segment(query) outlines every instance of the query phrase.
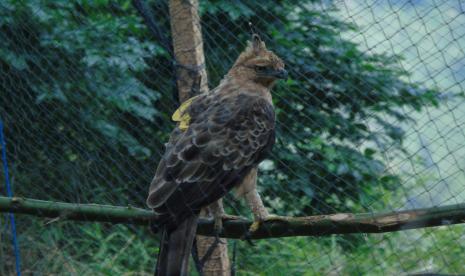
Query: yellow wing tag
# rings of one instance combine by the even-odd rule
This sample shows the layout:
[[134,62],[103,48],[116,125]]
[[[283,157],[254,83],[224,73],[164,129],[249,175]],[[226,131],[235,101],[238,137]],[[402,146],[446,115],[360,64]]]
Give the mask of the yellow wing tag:
[[189,127],[189,123],[191,118],[189,114],[186,111],[189,106],[190,106],[194,99],[198,97],[200,95],[193,97],[183,102],[180,106],[174,113],[172,116],[172,120],[176,122],[179,122],[179,128],[184,131],[185,130]]

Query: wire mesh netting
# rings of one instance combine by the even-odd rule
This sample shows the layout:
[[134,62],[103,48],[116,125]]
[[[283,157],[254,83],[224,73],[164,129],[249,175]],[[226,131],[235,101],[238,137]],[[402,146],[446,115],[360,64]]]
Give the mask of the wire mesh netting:
[[[464,173],[465,143],[463,98],[465,74],[465,4],[461,1],[245,1],[201,1],[200,12],[209,88],[215,87],[245,47],[250,35],[250,21],[268,46],[285,61],[290,78],[277,84],[273,93],[277,122],[277,140],[271,156],[260,164],[259,190],[270,213],[288,216],[304,216],[344,212],[373,213],[465,203]],[[11,182],[16,196],[74,203],[92,203],[145,208],[148,187],[174,124],[170,116],[179,105],[171,40],[168,5],[162,1],[147,1],[156,24],[157,32],[150,31],[130,0],[23,1],[3,0],[0,4],[0,113],[5,129],[6,146]],[[259,240],[254,247],[237,240],[235,267],[238,275],[371,275],[401,273],[440,273],[465,274],[464,228],[460,225],[445,225],[440,227],[381,234],[358,234]],[[22,274],[133,275],[152,274],[158,248],[158,237],[152,235],[147,227],[37,218],[16,214]],[[9,216],[1,216],[0,223],[0,275],[15,274]],[[242,200],[228,194],[224,204],[228,213],[250,217],[250,213]],[[6,188],[2,180],[1,195],[6,195]]]

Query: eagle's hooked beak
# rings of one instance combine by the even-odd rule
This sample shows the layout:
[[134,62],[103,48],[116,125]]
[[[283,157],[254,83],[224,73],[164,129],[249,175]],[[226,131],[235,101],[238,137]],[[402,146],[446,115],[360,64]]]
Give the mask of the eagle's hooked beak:
[[284,79],[285,81],[288,77],[288,73],[287,70],[283,69],[279,69],[265,68],[267,69],[262,69],[259,73],[259,75],[267,77],[271,77],[279,79]]
[[280,69],[276,70],[271,74],[275,77],[281,79],[287,80],[288,76],[288,74],[287,70],[283,69]]
[[288,77],[288,72],[284,68],[280,69],[275,69],[271,67],[266,66],[257,66],[253,67],[257,73],[258,76],[263,77],[271,77],[281,79],[285,79],[285,81]]

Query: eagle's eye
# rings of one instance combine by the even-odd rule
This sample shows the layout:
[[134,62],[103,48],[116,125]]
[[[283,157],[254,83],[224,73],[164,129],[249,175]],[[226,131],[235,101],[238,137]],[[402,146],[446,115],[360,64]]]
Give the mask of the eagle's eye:
[[266,73],[269,69],[269,67],[268,66],[264,66],[256,65],[254,68],[257,73]]

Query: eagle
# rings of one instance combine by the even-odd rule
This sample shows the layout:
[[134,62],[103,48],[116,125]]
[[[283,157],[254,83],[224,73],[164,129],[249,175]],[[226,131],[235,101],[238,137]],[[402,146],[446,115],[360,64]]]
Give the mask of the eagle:
[[267,49],[265,43],[254,33],[246,48],[240,55],[218,86],[209,92],[198,95],[184,102],[173,115],[173,120],[178,122],[171,134],[163,156],[160,161],[149,189],[147,205],[157,213],[152,228],[162,232],[161,241],[156,270],[156,275],[187,275],[189,257],[196,231],[200,209],[221,199],[227,192],[236,187],[249,203],[256,219],[263,220],[268,214],[255,188],[257,166],[265,158],[272,148],[275,140],[275,115],[270,91],[277,79],[287,79],[288,74],[281,59],[271,51]]

